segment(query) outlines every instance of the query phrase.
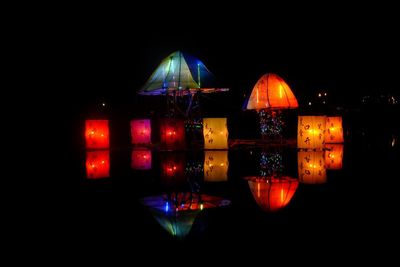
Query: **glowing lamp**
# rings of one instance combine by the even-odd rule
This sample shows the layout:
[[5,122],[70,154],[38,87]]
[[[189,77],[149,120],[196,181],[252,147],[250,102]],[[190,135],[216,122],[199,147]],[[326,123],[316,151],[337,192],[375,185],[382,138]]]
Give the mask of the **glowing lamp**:
[[298,180],[290,177],[270,178],[265,179],[256,177],[248,177],[248,183],[249,187],[256,202],[265,212],[275,212],[287,206],[291,200],[295,193],[298,187]]
[[132,144],[136,145],[139,144],[150,144],[151,142],[151,123],[149,119],[136,119],[131,121],[131,136]]
[[323,148],[325,143],[325,128],[326,116],[298,116],[298,133],[297,144],[298,148]]
[[324,151],[299,151],[298,154],[298,166],[299,182],[307,184],[320,184],[325,183],[327,179],[324,155]]
[[344,143],[343,134],[342,117],[338,116],[340,117],[327,117],[326,120],[325,143]]
[[89,179],[97,179],[109,177],[110,163],[109,151],[107,150],[103,150],[99,151],[90,151],[86,153],[86,177]]
[[168,149],[183,149],[185,146],[185,134],[184,121],[179,119],[166,118],[162,118],[160,122],[161,142],[162,147]]
[[174,153],[168,152],[160,155],[161,165],[161,177],[162,181],[166,183],[167,185],[171,185],[183,183],[186,181],[185,170],[185,155],[181,153]]
[[333,170],[342,169],[343,155],[343,144],[328,144],[327,146],[326,144],[325,159],[326,169],[331,169]]
[[108,120],[86,120],[85,123],[85,130],[86,148],[92,149],[109,148],[109,131]]
[[152,155],[150,150],[132,150],[131,159],[131,165],[132,169],[139,170],[147,170],[151,169],[152,161]]
[[279,76],[271,73],[267,73],[260,78],[255,85],[249,98],[244,107],[246,109],[254,109],[258,110],[267,109],[291,109],[298,108],[298,104],[297,100],[295,96],[286,82]]
[[216,182],[227,181],[228,177],[228,170],[229,164],[228,155],[228,151],[205,151],[204,170],[204,181],[211,182]]
[[227,118],[204,118],[203,121],[204,149],[228,149],[228,139]]

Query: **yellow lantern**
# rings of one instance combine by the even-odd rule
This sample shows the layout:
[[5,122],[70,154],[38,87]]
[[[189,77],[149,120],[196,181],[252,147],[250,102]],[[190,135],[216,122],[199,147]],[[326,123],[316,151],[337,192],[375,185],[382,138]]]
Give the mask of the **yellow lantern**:
[[203,121],[204,149],[228,149],[228,139],[227,118],[204,118]]
[[342,117],[338,116],[339,117],[327,117],[326,120],[325,143],[344,143],[343,134]]
[[326,144],[325,159],[326,169],[334,169],[332,170],[342,169],[343,153],[343,144],[328,144],[327,146]]
[[298,116],[298,133],[297,144],[298,148],[323,148],[325,143],[325,134],[326,116]]
[[299,151],[298,154],[298,168],[299,180],[301,183],[312,184],[320,184],[325,183],[327,179],[326,174],[325,162],[324,155],[324,151]]
[[227,181],[228,177],[228,170],[229,164],[228,155],[228,151],[205,151],[204,170],[204,181],[209,182],[216,182]]

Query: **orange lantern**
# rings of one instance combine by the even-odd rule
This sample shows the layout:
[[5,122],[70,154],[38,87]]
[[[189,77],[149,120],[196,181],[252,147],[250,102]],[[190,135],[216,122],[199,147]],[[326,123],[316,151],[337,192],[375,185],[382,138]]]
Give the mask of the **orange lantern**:
[[264,75],[259,79],[254,87],[250,96],[247,102],[244,107],[246,109],[254,109],[258,110],[267,109],[291,109],[298,108],[298,103],[296,98],[290,88],[284,80],[276,74],[269,73]]
[[100,151],[90,151],[86,153],[86,177],[89,179],[96,179],[109,177],[110,164],[110,160],[109,151],[107,150],[102,150]]
[[152,161],[152,155],[150,150],[132,150],[131,159],[131,165],[132,169],[141,170],[147,170],[151,169]]
[[303,183],[310,184],[320,184],[325,183],[327,179],[326,172],[324,155],[324,151],[299,151],[298,154],[298,167],[299,181]]
[[86,148],[93,149],[105,148],[109,148],[109,131],[108,120],[86,120],[85,123]]
[[298,131],[297,146],[300,148],[323,148],[325,143],[325,130],[326,116],[298,116]]
[[183,149],[185,146],[185,134],[184,121],[179,119],[166,118],[162,118],[160,123],[161,139],[161,143],[164,148],[169,149]]
[[131,134],[132,144],[150,144],[151,142],[151,123],[149,119],[136,119],[131,121]]
[[327,146],[326,144],[325,159],[326,169],[334,169],[332,170],[342,169],[343,155],[343,144],[328,144]]
[[228,139],[227,118],[203,118],[203,125],[204,145],[205,149],[228,149]]
[[288,205],[296,191],[298,187],[298,180],[294,178],[289,177],[271,178],[266,179],[257,177],[249,177],[248,180],[249,187],[252,193],[253,197],[257,203],[264,211],[269,212],[275,212],[283,208]]
[[338,116],[339,117],[327,117],[326,120],[325,143],[344,143],[343,134],[342,117]]
[[205,151],[204,170],[204,181],[211,182],[216,182],[227,181],[228,177],[228,170],[229,164],[228,155],[228,151]]

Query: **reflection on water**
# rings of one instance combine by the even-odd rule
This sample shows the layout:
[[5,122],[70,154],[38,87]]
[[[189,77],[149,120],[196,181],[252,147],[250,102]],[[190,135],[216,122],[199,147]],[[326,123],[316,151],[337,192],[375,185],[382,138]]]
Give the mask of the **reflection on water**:
[[109,150],[101,150],[97,151],[90,151],[86,152],[86,178],[91,179],[96,179],[105,178],[110,176],[109,172],[110,168],[110,161]]
[[298,180],[294,178],[288,177],[271,178],[249,177],[247,178],[249,187],[256,202],[264,211],[269,212],[275,212],[283,208],[288,205],[296,191],[298,187]]
[[132,169],[137,170],[150,170],[152,166],[152,154],[150,150],[146,149],[147,150],[132,150],[131,159],[131,165]]
[[186,180],[185,175],[185,154],[183,153],[164,152],[160,155],[161,171],[161,179],[165,184],[169,184],[172,182],[176,183],[179,182],[183,182]]
[[227,181],[228,177],[228,170],[229,164],[228,155],[228,151],[205,151],[204,164],[204,181],[209,182],[218,182]]
[[325,155],[325,159],[326,169],[337,170],[342,169],[343,159],[343,144],[327,144],[326,147]]
[[189,192],[181,192],[177,193],[172,193],[159,196],[152,196],[143,198],[141,201],[151,212],[154,217],[162,227],[172,235],[179,239],[183,239],[188,235],[197,216],[201,212],[206,209],[215,208],[229,205],[230,201],[222,198],[208,195]]
[[263,177],[274,177],[282,175],[283,169],[283,160],[282,151],[267,151],[263,150],[261,153],[260,158],[260,175]]
[[324,153],[323,151],[298,151],[298,168],[299,182],[307,184],[321,184],[327,181]]

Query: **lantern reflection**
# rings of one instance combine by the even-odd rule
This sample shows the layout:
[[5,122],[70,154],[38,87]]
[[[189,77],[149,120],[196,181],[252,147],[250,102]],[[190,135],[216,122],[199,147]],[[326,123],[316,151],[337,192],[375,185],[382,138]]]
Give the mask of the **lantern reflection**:
[[298,148],[323,148],[325,143],[325,134],[326,116],[298,116],[298,133],[297,144]]
[[324,151],[299,151],[298,154],[298,168],[299,180],[301,183],[312,184],[320,184],[325,183],[327,179],[326,174],[325,162],[324,155]]
[[108,120],[86,120],[85,123],[85,132],[86,148],[93,149],[109,148],[109,131]]
[[185,134],[184,121],[179,119],[166,118],[162,118],[160,122],[161,144],[163,148],[170,149],[183,149],[185,146]]
[[205,151],[204,168],[204,180],[208,182],[216,182],[227,181],[228,177],[228,170],[229,164],[228,155],[228,151]]
[[343,143],[344,139],[343,138],[343,134],[342,117],[337,116],[339,117],[327,117],[326,120],[325,143]]
[[101,150],[99,151],[90,151],[86,153],[86,177],[89,179],[96,179],[109,177],[110,164],[110,160],[109,151],[107,150]]
[[131,121],[131,136],[132,144],[150,144],[151,142],[151,124],[149,119],[136,119]]
[[161,180],[167,184],[176,183],[182,183],[186,181],[185,176],[185,157],[184,153],[177,153],[167,152],[160,155],[161,165]]
[[179,239],[184,239],[190,232],[198,214],[200,214],[203,210],[225,206],[230,204],[230,200],[223,199],[218,197],[189,192],[180,192],[176,193],[171,193],[159,196],[154,196],[143,198],[141,202],[149,209],[159,224],[168,232],[173,236]]
[[131,159],[131,165],[132,169],[141,170],[147,170],[151,169],[152,161],[152,154],[150,150],[132,150]]
[[293,197],[298,187],[298,180],[294,178],[283,176],[285,177],[275,178],[271,177],[267,178],[255,177],[247,177],[249,187],[256,202],[265,212],[275,212],[287,206]]
[[330,169],[335,170],[342,169],[343,155],[343,144],[327,144],[326,147],[325,155],[325,159],[326,169]]
[[228,149],[228,139],[227,118],[204,118],[203,121],[204,149]]

